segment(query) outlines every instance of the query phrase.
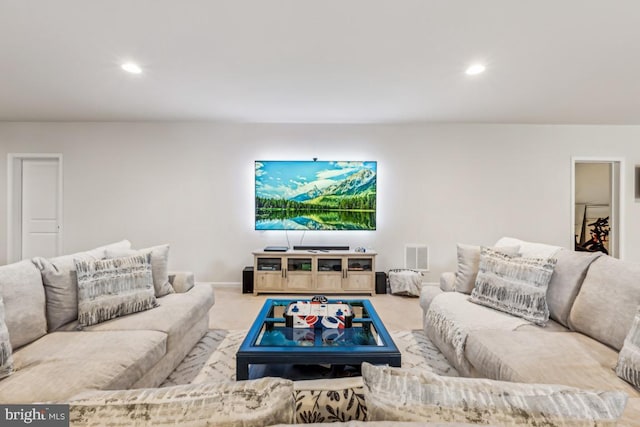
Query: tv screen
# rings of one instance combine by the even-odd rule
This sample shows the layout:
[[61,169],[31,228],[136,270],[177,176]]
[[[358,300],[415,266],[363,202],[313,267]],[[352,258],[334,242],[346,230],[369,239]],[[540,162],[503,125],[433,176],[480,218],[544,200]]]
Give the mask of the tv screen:
[[377,161],[255,161],[255,230],[376,230]]

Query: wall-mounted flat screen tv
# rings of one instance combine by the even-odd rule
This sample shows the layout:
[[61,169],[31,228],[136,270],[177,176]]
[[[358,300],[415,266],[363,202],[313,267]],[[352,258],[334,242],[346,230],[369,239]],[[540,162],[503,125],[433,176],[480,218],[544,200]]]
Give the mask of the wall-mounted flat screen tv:
[[376,230],[377,162],[373,161],[255,161],[255,230]]

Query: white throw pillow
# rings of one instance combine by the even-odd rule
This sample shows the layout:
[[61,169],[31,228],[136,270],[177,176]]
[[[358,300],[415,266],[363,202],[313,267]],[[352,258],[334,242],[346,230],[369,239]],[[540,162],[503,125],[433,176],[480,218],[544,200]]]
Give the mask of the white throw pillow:
[[131,249],[107,249],[105,257],[109,259],[149,253],[151,254],[151,266],[153,279],[153,283],[156,297],[161,297],[175,292],[169,280],[168,271],[169,244],[165,244],[139,250]]
[[[462,244],[457,244],[457,254],[458,264],[454,286],[454,290],[461,293],[470,294],[474,287],[479,267],[481,246]],[[513,246],[493,247],[494,250],[510,255],[515,256],[518,254],[519,246]]]

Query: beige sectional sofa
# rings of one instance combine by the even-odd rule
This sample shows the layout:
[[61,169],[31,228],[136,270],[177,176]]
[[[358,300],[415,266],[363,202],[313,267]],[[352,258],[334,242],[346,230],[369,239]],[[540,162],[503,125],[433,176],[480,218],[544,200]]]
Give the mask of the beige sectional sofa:
[[[0,403],[27,403],[57,401],[65,401],[70,397],[86,390],[111,390],[158,386],[174,369],[208,329],[208,313],[214,302],[213,289],[208,285],[194,285],[192,273],[169,274],[168,278],[175,292],[158,298],[155,308],[106,321],[79,330],[72,309],[78,298],[67,287],[45,288],[42,272],[31,259],[0,267],[0,290],[5,310],[5,319],[12,347],[14,372],[0,381]],[[51,261],[51,265],[69,265],[69,258],[100,259],[105,257],[108,249],[121,249],[130,245],[125,241],[65,257],[58,257],[59,263]],[[64,325],[51,327],[52,321],[66,318],[71,320]],[[56,266],[54,272],[61,275],[76,273]],[[63,303],[56,305],[51,303],[55,300]]]
[[624,391],[630,397],[619,425],[640,425],[640,391],[617,376],[615,370],[619,353],[640,303],[640,266],[600,254],[582,253],[548,245],[527,242],[510,238],[504,238],[496,243],[496,247],[517,245],[522,256],[552,256],[558,260],[546,293],[551,319],[542,327],[502,312],[469,301],[469,295],[456,291],[456,273],[442,274],[440,286],[425,286],[422,291],[420,303],[424,313],[424,331],[462,375],[514,382],[560,384],[586,389]]

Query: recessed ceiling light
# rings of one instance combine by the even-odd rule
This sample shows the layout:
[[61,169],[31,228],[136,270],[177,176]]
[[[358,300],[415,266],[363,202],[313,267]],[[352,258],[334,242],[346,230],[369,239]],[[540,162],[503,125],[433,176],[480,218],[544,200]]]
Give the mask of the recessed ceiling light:
[[466,69],[465,73],[468,75],[477,75],[483,73],[486,69],[486,67],[482,64],[474,64],[472,65]]
[[121,65],[121,68],[125,71],[134,74],[139,74],[143,73],[141,68],[138,64],[131,62],[126,62]]

